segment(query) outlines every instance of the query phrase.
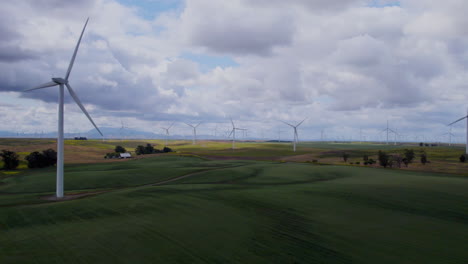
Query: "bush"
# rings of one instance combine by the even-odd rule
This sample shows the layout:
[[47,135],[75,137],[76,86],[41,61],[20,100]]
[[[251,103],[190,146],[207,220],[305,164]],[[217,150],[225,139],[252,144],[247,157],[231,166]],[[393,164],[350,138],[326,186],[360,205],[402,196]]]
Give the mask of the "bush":
[[162,151],[162,152],[166,153],[174,151],[172,149],[168,147],[164,147]]
[[41,153],[37,151],[31,153],[25,158],[28,162],[28,168],[42,168],[46,167],[53,166],[57,163],[57,153],[55,150],[51,149],[46,149],[48,150],[45,150]]
[[460,162],[464,163],[464,161],[465,163],[467,159],[466,155],[467,156],[466,154],[462,154],[459,158]]
[[360,162],[359,161],[354,164],[359,165],[360,165]]
[[419,145],[421,147],[425,144],[422,142],[420,142]]
[[15,152],[6,150],[2,150],[2,151],[0,154],[4,163],[4,164],[3,168],[6,170],[12,170],[17,168],[19,164],[19,158],[17,154]]
[[119,145],[120,146],[116,146],[114,151],[117,153],[123,153],[127,152],[125,148]]
[[116,152],[112,153],[107,153],[104,157],[105,159],[109,159],[120,158],[120,153]]

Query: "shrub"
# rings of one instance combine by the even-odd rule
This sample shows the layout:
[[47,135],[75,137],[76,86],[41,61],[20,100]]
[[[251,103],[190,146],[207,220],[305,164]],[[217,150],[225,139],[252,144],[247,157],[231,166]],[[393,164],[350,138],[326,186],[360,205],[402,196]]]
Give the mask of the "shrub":
[[3,168],[6,170],[12,170],[17,168],[19,164],[19,158],[17,154],[15,152],[6,150],[2,150],[2,151],[0,154],[4,163],[4,164]]
[[123,153],[127,152],[125,148],[119,145],[115,147],[115,152],[118,153]]
[[109,159],[120,158],[120,153],[116,152],[112,152],[114,153],[107,153],[104,157],[105,159]]
[[172,152],[173,150],[172,149],[168,147],[164,147],[162,151],[165,153]]
[[466,163],[466,158],[467,160],[466,155],[467,154],[462,154],[459,158],[460,162],[464,163],[465,161]]
[[359,165],[360,165],[360,162],[359,161],[354,164]]
[[425,144],[422,142],[420,142],[419,145],[421,147]]

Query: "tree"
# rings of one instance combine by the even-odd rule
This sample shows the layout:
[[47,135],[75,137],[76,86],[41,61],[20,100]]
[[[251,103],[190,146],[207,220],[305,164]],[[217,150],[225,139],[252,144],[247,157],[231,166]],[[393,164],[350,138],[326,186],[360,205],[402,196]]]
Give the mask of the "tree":
[[385,168],[389,165],[389,158],[388,154],[384,153],[386,152],[380,151],[379,150],[378,155],[379,164]]
[[37,151],[31,153],[25,158],[28,162],[28,168],[42,168],[46,167],[53,166],[57,163],[57,152],[52,149],[48,149],[43,151],[41,153]]
[[123,153],[127,152],[125,148],[119,145],[115,147],[115,152],[118,153]]
[[154,147],[150,144],[148,143],[145,148],[144,154],[150,154],[154,153]]
[[401,168],[401,163],[403,162],[403,158],[399,155],[393,155],[392,157],[392,161],[399,167],[397,168]]
[[57,161],[57,153],[55,150],[51,149],[46,149],[48,150],[44,150],[42,153],[44,156],[45,166],[52,166],[56,165]]
[[135,148],[135,152],[138,156],[139,155],[145,154],[145,147],[141,145],[138,145],[136,149]]
[[421,156],[421,163],[424,165],[428,162],[426,153],[424,151],[422,152],[420,158]]
[[[410,149],[405,149],[404,152],[404,158],[405,158],[407,163],[412,163],[413,159],[414,161],[415,155],[414,150]],[[406,162],[405,165],[407,166]]]
[[25,158],[28,162],[28,168],[41,168],[45,167],[45,156],[39,152],[38,151],[34,151],[25,157]]
[[6,150],[2,150],[2,151],[0,154],[4,163],[3,168],[6,170],[12,170],[17,168],[19,164],[19,160],[18,156],[15,152]]
[[342,155],[344,162],[348,162],[347,161],[349,157],[349,154],[345,152],[343,152]]
[[462,154],[459,158],[460,162],[464,163],[465,161],[466,163],[466,159],[467,159],[465,154]]
[[423,147],[424,143],[422,142],[420,142],[419,145],[421,147]]

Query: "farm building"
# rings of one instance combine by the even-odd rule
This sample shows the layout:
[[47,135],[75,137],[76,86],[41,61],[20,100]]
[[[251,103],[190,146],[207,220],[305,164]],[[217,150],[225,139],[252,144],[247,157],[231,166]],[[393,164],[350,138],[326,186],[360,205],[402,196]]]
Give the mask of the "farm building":
[[131,154],[129,153],[120,153],[120,157],[121,159],[132,158]]

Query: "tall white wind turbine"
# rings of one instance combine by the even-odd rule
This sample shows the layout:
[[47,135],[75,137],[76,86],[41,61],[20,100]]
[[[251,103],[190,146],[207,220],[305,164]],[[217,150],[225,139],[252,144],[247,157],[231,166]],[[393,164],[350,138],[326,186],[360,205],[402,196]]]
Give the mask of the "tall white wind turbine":
[[84,26],[76,46],[69,65],[68,69],[64,78],[52,78],[52,82],[49,82],[25,91],[29,91],[33,90],[46,88],[48,87],[59,86],[58,119],[58,127],[57,150],[57,166],[56,189],[56,197],[61,199],[64,195],[64,184],[63,180],[64,168],[64,87],[66,86],[68,91],[73,99],[90,121],[100,134],[103,135],[90,116],[79,99],[77,95],[74,91],[70,85],[68,80],[78,51],[81,40],[88,22],[90,18],[88,18]]
[[232,149],[235,149],[235,144],[236,136],[235,138],[236,132],[235,134],[236,130],[244,131],[247,129],[239,128],[235,127],[235,125],[232,119],[232,117],[230,120],[232,125],[232,129],[228,137],[233,136],[232,145]]
[[193,145],[196,144],[196,129],[201,123],[201,122],[196,125],[194,125],[186,123],[185,124],[191,127],[192,127],[193,131],[193,141],[192,143]]
[[168,139],[170,135],[169,131],[170,129],[174,124],[173,122],[169,127],[166,128],[162,127],[163,130],[165,130],[165,146],[169,145],[168,144]]
[[303,120],[296,125],[295,126],[286,122],[282,121],[285,124],[293,128],[294,134],[293,146],[293,150],[295,153],[296,149],[296,145],[298,141],[298,137],[297,128],[307,119],[305,119]]
[[447,125],[450,126],[458,122],[464,120],[462,119],[467,119],[466,126],[466,153],[468,156],[468,108],[467,111],[467,115]]

